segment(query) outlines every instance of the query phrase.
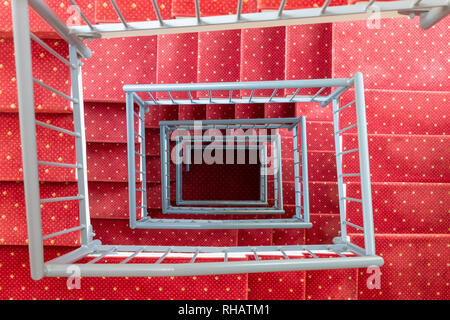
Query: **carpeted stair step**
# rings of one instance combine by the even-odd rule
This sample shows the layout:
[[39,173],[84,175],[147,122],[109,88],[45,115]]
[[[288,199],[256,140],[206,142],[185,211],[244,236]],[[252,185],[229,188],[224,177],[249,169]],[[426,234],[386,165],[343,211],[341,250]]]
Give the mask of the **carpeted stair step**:
[[[373,89],[365,91],[367,127],[368,133],[375,134],[419,135],[447,135],[450,124],[450,120],[447,114],[448,100],[449,93],[444,91],[440,92],[432,91],[410,91],[378,90]],[[340,112],[340,120],[343,127],[355,123],[356,119],[356,111],[353,105]],[[354,100],[354,91],[350,90],[343,95],[340,101],[341,107]]]
[[[334,151],[309,151],[308,154],[308,172],[310,181],[336,181],[336,164],[335,155]],[[294,164],[293,158],[282,158],[283,181],[294,181]]]
[[[86,140],[89,142],[127,143],[127,138],[126,107],[124,103],[87,102],[86,102],[84,103],[85,110],[85,116]],[[135,131],[138,131],[138,124],[136,121]],[[138,142],[137,136],[135,140],[135,142]]]
[[160,132],[159,128],[146,128],[145,133],[145,147],[146,155],[149,156],[159,156],[160,154]]
[[264,106],[264,118],[290,118],[295,117],[295,103],[266,103]]
[[[37,43],[32,40],[31,44],[33,67],[33,77],[42,82],[67,95],[70,95],[70,72],[69,68],[49,53]],[[16,74],[14,59],[14,47],[12,38],[0,38],[0,80],[1,84],[0,93],[0,112],[18,112]],[[34,86],[34,99],[36,107],[36,112],[70,112],[70,105],[69,101],[36,84]],[[64,57],[68,57],[68,46],[63,40],[44,40],[44,42],[57,52]]]
[[[68,24],[77,25],[84,25],[85,23],[76,12],[72,4],[69,0],[63,0],[59,1],[50,1],[47,3],[52,10],[60,19]],[[31,31],[36,34],[43,37],[56,39],[59,38],[55,31],[30,8],[29,11],[29,26]],[[5,0],[0,5],[0,36],[12,37],[12,26],[11,5],[12,0]],[[95,6],[93,5],[91,0],[78,0],[77,3],[90,22],[95,23]]]
[[265,104],[235,104],[235,118],[238,119],[257,119],[264,118],[265,116]]
[[[160,156],[147,156],[146,159],[146,178],[148,183],[161,183],[161,161]],[[176,177],[175,166],[170,166],[170,179],[171,181],[175,181]]]
[[[0,219],[3,230],[0,237],[0,245],[27,245],[28,241],[23,182],[10,182],[2,181],[0,184],[0,202],[1,214]],[[42,225],[43,234],[45,235],[60,231],[65,229],[74,227],[79,224],[78,201],[68,201],[66,202],[54,202],[41,205]],[[73,196],[77,194],[77,184],[73,182],[40,182],[40,192],[41,198],[49,198],[56,197]],[[67,234],[44,241],[44,245],[56,245],[79,246],[79,231]]]
[[[385,264],[381,267],[380,284],[379,290],[371,290],[367,283],[373,284],[373,278],[374,272],[366,269],[359,269],[358,286],[358,299],[363,300],[393,299],[397,300],[412,299],[418,300],[427,299],[433,299],[437,300],[446,299],[449,293],[448,279],[449,275],[448,261],[443,257],[450,244],[450,234],[376,234],[375,237],[377,254],[384,258]],[[363,235],[353,235],[351,240],[359,245],[363,245]]]
[[206,105],[206,118],[207,120],[228,119],[235,119],[235,106],[232,104],[210,104]]
[[237,246],[237,230],[187,230],[175,229],[171,230],[143,229],[129,229],[129,221],[121,219],[92,219],[92,224],[97,239],[101,240],[103,244],[155,245],[202,246]]
[[[88,45],[92,52],[92,57],[86,60],[84,66],[82,67],[83,77],[84,99],[88,101],[125,102],[125,93],[122,88],[126,84],[149,84],[156,83],[157,71],[155,66],[157,63],[157,36],[144,37],[118,38],[109,39],[92,40]],[[149,96],[141,95],[145,97]]]
[[[450,182],[449,178],[450,176],[448,164],[448,138],[444,136],[376,135],[369,135],[369,146],[370,158],[371,178],[373,182],[434,182],[439,183]],[[359,172],[359,159],[357,153],[350,153],[343,156],[344,173],[355,173]],[[343,143],[345,150],[349,150],[357,148],[357,135],[351,133],[343,135]],[[349,176],[346,180],[351,181],[356,179]]]
[[[424,234],[428,233],[433,234],[439,233],[444,234],[449,232],[449,227],[446,223],[449,211],[445,204],[448,202],[448,197],[449,183],[379,183],[372,183],[372,195],[374,226],[376,233],[385,234],[414,234],[419,233]],[[363,226],[361,207],[359,203],[352,202],[348,202],[348,220],[357,225]],[[350,183],[347,187],[348,196],[353,198],[360,197],[360,188],[359,184]],[[350,232],[357,233],[360,231],[350,228]]]
[[[216,275],[206,276],[164,277],[117,277],[112,282],[110,278],[92,278],[86,277],[81,280],[81,289],[67,290],[67,278],[47,278],[37,281],[31,280],[28,259],[28,249],[24,246],[0,246],[0,257],[3,262],[0,267],[0,280],[2,284],[0,299],[41,299],[58,300],[103,299],[107,300],[128,299],[162,300],[177,299],[238,299],[243,300],[247,298],[247,274]],[[51,258],[66,253],[74,248],[66,247],[45,248]]]
[[[241,40],[241,30],[202,32],[198,33],[198,67],[197,82],[201,83],[208,82],[234,82],[239,81],[240,75]],[[223,97],[229,97],[229,91],[215,91],[213,96],[214,98]],[[197,92],[199,97],[208,97],[208,91]],[[239,91],[234,91],[232,97],[239,97]]]
[[145,116],[145,128],[160,128],[159,121],[169,121],[178,120],[178,115],[179,111],[177,105],[149,105],[149,112]]
[[335,50],[333,57],[333,78],[340,78],[351,77],[357,70],[364,74],[365,89],[371,89],[430,91],[450,91],[446,72],[447,59],[446,55],[447,49],[445,39],[449,18],[445,19],[428,30],[424,31],[420,29],[418,17],[413,23],[406,17],[405,18],[385,19],[380,19],[380,28],[373,28],[364,21],[359,21],[335,23],[333,29],[333,46]]
[[[248,300],[278,300],[282,299],[291,300],[304,300],[305,296],[305,271],[293,271],[289,272],[254,273],[248,274]],[[259,259],[263,260],[272,259],[285,259],[279,256],[259,255]],[[294,256],[289,256],[293,258],[299,258]]]
[[178,105],[178,120],[202,120],[206,119],[206,105]]
[[[128,182],[88,182],[89,198],[90,214],[92,218],[117,219],[129,219],[128,200]],[[139,199],[137,199],[137,206],[141,205]]]
[[[285,27],[276,27],[272,28],[242,29],[241,40],[240,81],[254,81],[283,80],[285,76]],[[254,92],[254,97],[271,95],[273,90],[260,90]],[[250,96],[252,90],[241,90],[241,96]],[[283,96],[283,93],[280,89],[275,96]]]
[[[286,80],[316,79],[331,78],[332,54],[332,24],[317,24],[313,25],[308,25],[290,26],[286,27],[286,44],[290,44],[286,46],[286,65],[285,76]],[[314,95],[320,88],[302,89],[298,94],[307,95]],[[297,89],[286,89],[286,94],[294,94]],[[327,88],[322,94],[330,93]],[[290,5],[288,0],[286,5]]]
[[[157,75],[156,79],[157,83],[165,84],[178,83],[191,83],[197,81],[198,46],[198,33],[186,33],[184,34],[176,34],[158,35],[157,64]],[[180,98],[189,99],[188,94],[184,92],[173,92],[171,96],[175,99]],[[165,99],[169,99],[168,93],[162,92],[156,94],[156,97]],[[194,91],[191,96],[196,97],[196,93]]]
[[[22,157],[20,144],[19,123],[18,113],[0,113],[0,118],[2,125],[0,128],[1,154],[3,155],[0,159],[0,179],[12,181],[23,180]],[[36,131],[38,138],[37,142],[38,160],[43,161],[75,164],[74,138],[59,132],[42,127],[37,126]],[[75,169],[70,168],[41,165],[39,168],[39,177],[41,181],[75,181]],[[69,130],[73,130],[72,115],[68,114],[37,114],[36,119],[45,123],[61,127]]]
[[[87,145],[87,173],[89,181],[121,182],[128,182],[127,154],[127,143],[103,143],[89,142]],[[136,168],[139,169],[139,162],[136,157]],[[136,177],[138,180],[138,173]]]
[[306,300],[356,300],[358,297],[357,291],[358,285],[357,269],[340,269],[336,270],[329,270],[307,271],[305,279],[306,285],[305,296]]

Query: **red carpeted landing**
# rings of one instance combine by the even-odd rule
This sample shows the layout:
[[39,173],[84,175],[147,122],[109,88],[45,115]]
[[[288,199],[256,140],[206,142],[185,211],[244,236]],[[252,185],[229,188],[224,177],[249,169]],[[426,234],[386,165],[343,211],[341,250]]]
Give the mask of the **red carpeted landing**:
[[[148,199],[151,215],[160,216],[161,199],[158,121],[163,120],[293,117],[303,115],[307,116],[312,230],[203,230],[131,230],[128,226],[128,195],[123,84],[139,83],[209,82],[347,77],[358,71],[363,72],[365,84],[374,216],[377,252],[385,259],[381,279],[381,289],[370,290],[366,283],[369,274],[364,269],[164,278],[145,278],[83,279],[81,290],[66,290],[66,279],[30,280],[16,93],[16,83],[8,1],[3,1],[0,15],[0,159],[0,299],[329,299],[445,299],[450,296],[448,254],[450,242],[448,221],[450,180],[449,155],[448,48],[445,40],[449,19],[426,31],[420,30],[418,21],[405,18],[382,20],[381,29],[370,29],[362,22],[225,31],[94,41],[88,44],[94,54],[83,67],[90,206],[93,227],[99,239],[108,244],[214,245],[221,246],[250,245],[318,244],[329,243],[340,230],[333,140],[330,108],[322,108],[316,104],[279,105],[275,104],[173,106],[152,108],[146,120]],[[69,129],[73,126],[69,106],[63,100],[36,87],[35,95],[37,119]],[[33,44],[34,76],[68,94],[68,70],[37,45]],[[37,128],[39,158],[50,161],[74,162],[73,139]],[[75,174],[69,169],[43,168],[40,172],[42,198],[74,194],[76,188]],[[77,225],[77,203],[57,204],[44,204],[42,211],[44,234]],[[292,161],[288,137],[284,137],[283,181],[286,215],[294,212]],[[92,21],[102,22],[116,21],[108,1],[77,1]],[[124,1],[120,9],[132,20],[155,19],[150,1]],[[60,254],[80,244],[76,233],[45,242],[50,255]],[[68,53],[66,45],[32,15],[32,31],[48,36],[46,42],[65,57]],[[158,1],[163,16],[192,16],[193,12],[185,9],[188,0]],[[226,1],[201,1],[202,14],[227,14],[235,9]],[[244,0],[244,12],[278,8],[280,1]],[[321,1],[287,1],[286,8],[320,7]],[[349,219],[356,224],[362,223],[359,208],[351,204],[349,208]],[[349,131],[342,137],[347,149],[354,148],[354,132]],[[54,6],[58,14],[66,20],[68,0]],[[343,124],[351,124],[355,112],[350,109],[340,118]],[[357,159],[349,155],[344,162],[346,172],[351,172]],[[349,183],[348,193],[357,198],[359,184],[357,180]],[[243,189],[253,187],[250,181],[242,181]],[[355,232],[353,239],[360,243],[361,235]],[[347,1],[332,1],[337,5]]]

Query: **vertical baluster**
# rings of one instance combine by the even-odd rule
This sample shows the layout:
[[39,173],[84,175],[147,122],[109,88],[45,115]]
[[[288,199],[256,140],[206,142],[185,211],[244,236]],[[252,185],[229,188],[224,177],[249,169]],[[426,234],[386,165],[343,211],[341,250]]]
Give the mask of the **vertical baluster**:
[[277,146],[277,152],[275,157],[276,161],[276,167],[278,179],[277,178],[278,188],[278,209],[283,209],[283,197],[282,176],[282,167],[281,146],[281,135],[279,134],[278,133],[276,142]]
[[115,11],[117,15],[126,29],[130,28],[129,27],[129,26],[120,10],[115,0],[110,0],[111,4],[112,4]]
[[197,22],[199,25],[201,21],[200,10],[200,5],[199,0],[195,0],[195,10]]
[[237,20],[240,20],[241,19],[241,15],[242,11],[243,0],[238,0],[237,13]]
[[[278,197],[278,176],[277,172],[274,172],[274,205],[277,209],[278,207],[279,200]],[[275,159],[276,145],[276,141],[273,141],[272,144],[272,153],[271,151],[272,156],[273,162],[272,161],[273,170],[275,170]]]
[[72,2],[73,7],[77,12],[83,20],[88,25],[91,30],[95,30],[95,29],[91,23],[85,15],[77,4],[74,0],[70,0],[71,4]]
[[373,5],[376,0],[370,0],[365,9],[366,11]]
[[326,0],[323,5],[321,9],[321,14],[324,14],[326,11],[328,7],[331,2],[331,0]]
[[165,149],[166,157],[166,165],[165,176],[167,189],[166,192],[166,197],[167,205],[170,206],[170,165],[171,161],[170,150],[170,136],[172,132],[167,126],[166,128],[166,132],[167,130],[166,137]]
[[130,228],[136,228],[136,175],[135,158],[135,154],[134,113],[134,101],[132,93],[126,93],[126,104],[127,126],[127,142],[128,164],[128,177],[129,199],[129,210]]
[[261,167],[260,165],[261,174],[260,172],[261,177],[261,181],[260,185],[261,185],[260,195],[261,201],[266,202],[267,202],[267,146],[263,143],[259,153],[260,155],[260,159]]
[[161,169],[161,177],[162,203],[162,207],[163,213],[168,207],[167,187],[168,188],[166,177],[166,169],[167,155],[166,151],[167,145],[166,147],[167,142],[166,135],[166,126],[162,125],[160,128],[160,135]]
[[181,155],[182,149],[182,140],[180,136],[176,136],[176,171],[177,169],[176,177],[177,175],[176,184],[176,200],[179,204],[182,200],[182,162],[183,164]]
[[161,15],[157,2],[157,0],[152,0],[152,2],[154,9],[156,15],[159,22],[161,26],[165,23],[164,22]]
[[280,6],[278,10],[278,16],[281,17],[283,13],[284,8],[286,3],[286,0],[282,0],[280,4]]

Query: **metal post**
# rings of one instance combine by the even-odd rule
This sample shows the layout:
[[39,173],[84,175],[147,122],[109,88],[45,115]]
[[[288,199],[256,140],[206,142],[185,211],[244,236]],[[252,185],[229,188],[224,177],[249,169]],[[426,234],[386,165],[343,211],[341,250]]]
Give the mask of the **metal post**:
[[183,169],[182,165],[182,161],[181,154],[183,141],[181,137],[179,135],[176,140],[176,178],[177,176],[176,183],[176,200],[177,204],[181,203],[182,201],[182,169]]
[[171,207],[170,192],[170,165],[172,158],[171,160],[170,149],[170,136],[172,131],[167,127],[166,126],[165,141],[166,139],[165,146],[165,160],[166,158],[165,167],[165,179],[167,188],[166,189],[166,197],[167,207]]
[[278,146],[276,158],[277,160],[277,166],[276,166],[278,177],[278,191],[279,195],[278,200],[278,209],[283,209],[283,197],[282,176],[282,167],[281,146],[281,134],[280,136],[278,133],[276,142]]
[[302,179],[303,189],[302,187],[303,205],[304,221],[309,223],[310,219],[309,193],[308,165],[307,144],[306,118],[306,117],[302,115],[300,124],[301,126],[301,130],[302,164]]
[[127,128],[127,141],[128,163],[128,177],[129,199],[129,210],[130,228],[134,229],[136,226],[136,179],[135,156],[135,145],[134,141],[135,137],[134,130],[134,101],[132,93],[126,93],[126,106]]
[[260,174],[261,178],[260,185],[260,198],[261,202],[263,202],[267,203],[267,146],[265,146],[263,141],[263,147],[259,149],[260,161],[261,164],[260,169]]
[[22,150],[23,172],[28,235],[28,242],[30,261],[31,277],[36,280],[41,279],[44,275],[44,261],[43,242],[41,221],[40,198],[37,155],[34,105],[31,49],[30,38],[28,8],[28,0],[14,0],[12,3],[12,14],[16,71],[19,111],[20,131]]
[[163,213],[168,209],[167,202],[167,190],[168,186],[166,182],[166,173],[165,175],[166,167],[166,161],[167,163],[166,156],[167,158],[166,149],[166,126],[161,124],[160,129],[160,141],[161,163],[161,179],[162,201],[162,209]]
[[375,243],[373,219],[371,190],[370,173],[369,161],[368,142],[366,117],[363,78],[362,73],[358,72],[354,75],[355,83],[356,110],[358,135],[359,155],[361,179],[361,188],[362,204],[364,228],[364,237],[366,254],[371,256],[375,255]]
[[[279,208],[278,195],[279,195],[278,190],[278,176],[275,171],[274,173],[273,171],[274,177],[274,206],[275,208]],[[272,145],[272,149],[271,153],[273,158],[273,162],[272,164],[274,167],[275,170],[275,164],[276,164],[275,160],[276,156],[275,154],[276,150],[276,141],[273,141]]]
[[342,153],[341,136],[337,133],[339,130],[339,104],[338,99],[333,99],[332,102],[333,119],[334,131],[334,137],[336,157],[337,179],[338,190],[339,200],[339,207],[341,227],[341,233],[340,235],[343,241],[347,241],[346,209],[345,190],[343,182],[342,171]]
[[81,245],[87,245],[91,240],[91,229],[89,209],[87,173],[86,146],[83,95],[82,76],[78,52],[74,46],[69,45],[69,55],[71,63],[76,66],[70,69],[71,71],[71,79],[72,95],[76,102],[72,102],[74,123],[74,131],[79,134],[75,139],[76,157],[77,161],[78,195],[83,197],[79,201],[79,206],[80,224],[87,226],[81,231]]
[[141,152],[140,159],[141,170],[142,172],[141,177],[142,193],[141,191],[142,196],[141,200],[142,212],[142,219],[148,215],[147,208],[147,196],[146,173],[146,160],[145,137],[145,109],[146,109],[145,105],[139,105],[139,122],[140,128],[139,126],[140,134],[140,154]]

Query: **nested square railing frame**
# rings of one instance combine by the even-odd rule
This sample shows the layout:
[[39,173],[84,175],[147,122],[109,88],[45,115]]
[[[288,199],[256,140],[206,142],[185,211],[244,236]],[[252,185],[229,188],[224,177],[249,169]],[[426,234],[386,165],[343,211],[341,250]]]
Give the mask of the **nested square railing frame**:
[[182,143],[185,141],[193,141],[194,137],[190,136],[178,136],[176,144],[181,147],[180,154],[176,164],[176,205],[215,205],[219,204],[226,205],[231,205],[268,206],[268,192],[267,187],[268,181],[265,166],[267,163],[267,146],[261,144],[257,145],[227,145],[223,146],[223,149],[227,150],[232,148],[238,150],[257,150],[259,154],[260,164],[260,196],[259,200],[187,200],[183,198],[183,161],[185,161],[186,172],[189,172],[192,164],[192,157],[191,155],[193,150],[205,149],[207,145],[193,145],[190,143],[185,145]]
[[[188,125],[195,126],[196,121],[163,121],[160,122],[161,130],[167,133],[161,137],[161,155],[166,154],[166,156],[161,158],[162,190],[162,206],[163,213],[172,214],[176,213],[185,214],[284,214],[283,203],[282,171],[281,150],[281,137],[279,134],[271,135],[227,135],[220,137],[203,136],[201,137],[190,136],[186,139],[206,142],[210,140],[225,142],[235,139],[242,142],[247,138],[251,143],[268,142],[272,142],[274,159],[274,201],[273,207],[264,207],[256,208],[252,206],[267,205],[267,200],[265,202],[237,201],[182,201],[181,196],[182,194],[181,181],[182,172],[180,167],[181,163],[180,158],[177,159],[176,168],[176,206],[171,204],[170,195],[170,161],[169,157],[170,151],[167,147],[169,144],[169,139],[170,133],[174,131],[177,125],[183,127]],[[249,119],[245,120],[227,120],[223,121],[209,120],[197,121],[199,124],[208,126],[212,125],[216,128],[220,127],[220,123],[227,128],[251,129],[254,119]],[[178,140],[183,136],[176,136],[176,146],[180,149],[175,151],[179,157],[183,141]],[[270,124],[270,119],[256,119],[261,124]],[[300,121],[296,119],[280,119],[276,121],[290,121],[293,123]],[[230,207],[203,207],[200,205],[209,205],[217,206],[225,205]],[[261,176],[267,182],[267,178],[266,169]],[[240,122],[240,124],[233,125],[234,121]],[[191,207],[183,207],[180,205],[191,205]],[[267,199],[267,191],[265,190],[264,195]],[[196,145],[192,146],[189,143],[188,147],[196,147]],[[242,125],[245,121],[248,125]],[[228,147],[228,145],[222,145],[222,147]],[[261,188],[264,186],[261,180]],[[237,205],[241,205],[241,207],[234,207]],[[291,123],[288,127],[292,127]],[[267,185],[263,188],[267,189]]]
[[[368,154],[367,135],[364,101],[364,91],[362,74],[358,72],[350,79],[293,80],[252,82],[222,83],[163,84],[147,85],[125,85],[124,89],[127,94],[148,93],[149,99],[144,102],[147,106],[191,104],[255,103],[271,103],[318,102],[323,107],[332,104],[335,141],[340,216],[341,224],[340,236],[336,239],[336,243],[344,243],[349,246],[356,247],[349,240],[347,229],[349,227],[363,231],[364,237],[364,249],[360,248],[360,252],[374,255],[375,251],[370,184],[369,158]],[[346,205],[347,201],[354,201],[362,204],[363,226],[359,226],[347,220]],[[357,151],[359,158],[360,173],[344,173],[342,166],[342,155]],[[346,196],[344,180],[347,177],[360,177],[361,199],[357,199]],[[348,130],[357,127],[358,148],[353,150],[343,150],[341,135]],[[343,129],[339,128],[339,113],[353,105],[356,109],[356,123]],[[339,106],[339,97],[351,87],[354,87],[355,100],[344,106]],[[293,95],[280,97],[276,95],[277,90],[290,88],[297,89]],[[299,91],[306,88],[318,88],[317,92],[311,96],[300,95]],[[269,97],[254,96],[255,90],[274,90]],[[189,97],[188,99],[180,98],[174,99],[170,92],[186,92]],[[244,96],[234,97],[233,91],[251,90],[250,96]],[[207,98],[197,98],[192,95],[193,91],[208,92]],[[215,91],[229,91],[229,98],[214,96]],[[153,94],[164,91],[169,99],[157,99]],[[331,93],[324,95],[319,95],[327,88],[332,88]],[[308,184],[304,184],[304,192],[308,195]],[[161,138],[168,134],[162,129]],[[307,166],[302,166],[305,171],[307,177]],[[294,154],[294,163],[298,160]]]
[[[170,133],[177,128],[181,130],[209,129],[268,129],[268,130],[285,128],[292,131],[293,145],[299,146],[297,141],[301,141],[300,147],[293,148],[294,160],[294,173],[296,180],[295,188],[296,206],[295,214],[292,218],[276,219],[215,220],[197,219],[165,219],[153,218],[149,215],[144,203],[146,198],[145,179],[145,167],[141,168],[145,163],[145,150],[142,149],[145,145],[145,135],[142,131],[145,124],[145,114],[149,101],[145,102],[134,92],[127,92],[127,129],[129,185],[129,205],[130,227],[141,229],[254,229],[277,228],[308,228],[312,227],[309,217],[309,207],[307,161],[306,120],[304,116],[298,118],[252,119],[205,120],[200,122],[192,121],[161,121],[160,125],[162,204],[164,211],[164,205],[168,206],[170,202],[169,191],[170,176],[169,163],[171,155],[169,147],[169,139]],[[280,147],[276,147],[276,157],[274,157],[274,167],[281,169],[281,136],[279,134],[275,141]],[[279,170],[278,184],[276,184],[279,199],[277,203],[281,208],[283,195],[282,174]],[[216,209],[215,214],[226,214],[230,213],[245,214],[245,208],[232,208],[236,211],[220,212]],[[269,209],[259,210],[267,214],[285,213],[282,209]],[[138,171],[135,167],[135,158],[136,154],[140,159],[141,166]],[[136,182],[135,177],[136,173],[140,175],[141,188],[136,188]],[[141,149],[137,152],[134,144],[136,135],[139,140]],[[183,212],[179,211],[174,213],[203,213],[200,208],[195,208],[196,211]],[[136,206],[137,192],[142,197],[140,206]],[[139,131],[135,132],[135,117],[139,123]],[[299,176],[299,167],[303,162],[302,169],[303,177]],[[137,220],[137,210],[141,210],[141,219]],[[135,112],[135,100],[140,110]],[[177,104],[172,98],[169,103]],[[151,100],[156,102],[150,93]],[[304,190],[301,191],[301,180]],[[255,213],[258,209],[253,209]]]

